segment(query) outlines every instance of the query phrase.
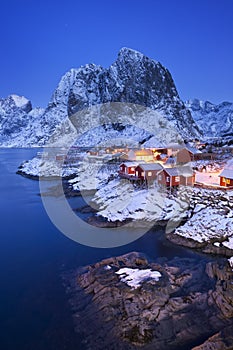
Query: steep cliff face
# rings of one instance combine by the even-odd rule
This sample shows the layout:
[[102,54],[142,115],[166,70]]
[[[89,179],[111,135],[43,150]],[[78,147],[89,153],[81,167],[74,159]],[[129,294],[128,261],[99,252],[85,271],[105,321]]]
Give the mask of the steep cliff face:
[[226,140],[232,140],[233,136],[233,103],[228,102],[224,102],[217,105],[207,101],[201,101],[197,99],[189,100],[185,103],[186,107],[191,111],[192,116],[199,128],[205,136],[210,137],[217,137],[217,138],[221,137]]
[[[1,132],[0,145],[13,146],[44,145],[56,127],[64,120],[84,108],[109,102],[117,102],[137,104],[143,106],[148,107],[161,113],[179,132],[183,138],[198,137],[200,133],[189,111],[179,97],[173,80],[169,71],[158,62],[151,59],[136,51],[126,48],[122,48],[118,54],[117,60],[108,68],[103,68],[94,64],[88,64],[77,69],[72,69],[62,77],[45,111],[40,110],[32,110],[31,102],[24,98],[13,95],[4,100],[0,100],[0,116]],[[121,136],[127,137],[127,133]],[[108,118],[105,123],[108,124]],[[140,139],[140,130],[138,135]],[[121,133],[119,130],[119,137]]]
[[49,105],[48,114],[59,108],[61,112],[67,105],[67,112],[69,116],[84,108],[101,103],[114,102],[131,103],[141,105],[158,111],[167,119],[172,122],[174,126],[181,134],[185,139],[199,134],[198,128],[194,122],[190,113],[186,108],[180,99],[173,80],[169,71],[158,62],[152,60],[140,53],[130,49],[122,48],[119,53],[116,62],[107,69],[92,64],[84,66],[77,70],[73,69],[62,78],[57,89],[54,94]]

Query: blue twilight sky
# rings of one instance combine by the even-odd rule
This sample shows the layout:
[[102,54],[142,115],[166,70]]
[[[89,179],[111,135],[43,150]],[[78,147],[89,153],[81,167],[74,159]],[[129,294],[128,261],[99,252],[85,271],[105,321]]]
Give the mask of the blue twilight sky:
[[33,106],[46,106],[62,75],[68,70],[86,63],[95,63],[106,67],[113,63],[120,48],[124,46],[135,49],[160,62],[170,70],[181,98],[186,99],[195,97],[216,103],[226,100],[233,102],[233,0],[56,0],[2,0],[0,8],[1,57],[0,66],[0,97],[5,97],[12,93],[23,95],[32,100]]

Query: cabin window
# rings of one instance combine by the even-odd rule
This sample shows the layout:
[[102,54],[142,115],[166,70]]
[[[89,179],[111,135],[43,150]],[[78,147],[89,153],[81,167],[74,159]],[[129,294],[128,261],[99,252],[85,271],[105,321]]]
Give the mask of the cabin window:
[[230,179],[226,179],[226,184],[230,184],[230,182],[231,184]]
[[166,182],[169,182],[170,180],[169,176],[166,177]]
[[148,173],[149,178],[150,177],[152,176],[152,172],[150,170]]
[[160,180],[162,180],[162,176],[160,175],[158,175],[158,180],[162,181]]
[[224,182],[226,182],[226,178],[223,177],[222,180],[222,182],[226,183]]
[[136,176],[138,176],[138,171],[136,171]]
[[180,181],[180,177],[178,176],[175,177],[175,182],[179,182]]
[[143,172],[145,171],[141,172],[141,176],[144,176],[145,173]]
[[133,171],[136,169],[133,167],[131,167],[130,170]]

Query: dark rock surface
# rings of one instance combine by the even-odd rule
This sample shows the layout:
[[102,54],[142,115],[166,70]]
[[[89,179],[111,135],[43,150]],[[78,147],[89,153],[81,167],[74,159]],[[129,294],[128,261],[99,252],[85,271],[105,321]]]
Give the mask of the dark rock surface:
[[233,348],[233,327],[232,325],[230,326],[225,328],[211,337],[201,345],[194,348],[193,350],[232,350]]
[[[118,349],[127,350],[136,349],[155,350],[190,349],[232,324],[233,310],[233,295],[232,272],[226,259],[216,262],[198,262],[192,259],[182,258],[175,258],[169,262],[166,258],[161,258],[156,262],[151,262],[141,253],[130,253],[123,256],[108,259],[66,275],[65,279],[74,315],[74,320],[77,332],[81,335],[85,343],[85,349],[108,350]],[[124,267],[143,269],[152,269],[160,272],[162,276],[158,281],[152,280],[144,281],[139,288],[133,289],[121,280],[115,272]]]

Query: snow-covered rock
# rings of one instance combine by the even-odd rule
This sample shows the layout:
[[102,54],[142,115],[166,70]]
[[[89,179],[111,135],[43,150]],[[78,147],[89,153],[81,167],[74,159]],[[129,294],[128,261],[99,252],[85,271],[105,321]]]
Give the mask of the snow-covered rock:
[[[219,238],[220,242],[224,237],[233,237],[233,218],[228,216],[221,210],[214,209],[207,207],[200,211],[194,213],[191,219],[188,220],[184,225],[180,227],[175,230],[175,234],[179,235],[186,238],[190,238],[195,241],[202,243],[210,240],[211,239],[215,239]],[[225,241],[223,244],[225,245]]]
[[47,177],[63,177],[63,178],[67,177],[67,178],[72,176],[76,174],[78,168],[70,166],[66,167],[61,167],[56,160],[46,160],[36,157],[34,157],[34,158],[21,164],[19,168],[19,173],[28,177],[37,178],[42,177],[40,178]]
[[15,95],[11,95],[4,99],[0,99],[0,147],[21,147],[36,146],[43,145],[44,133],[43,127],[44,123],[42,116],[44,112],[43,108],[38,108],[32,109],[32,105],[30,101],[24,97]]

